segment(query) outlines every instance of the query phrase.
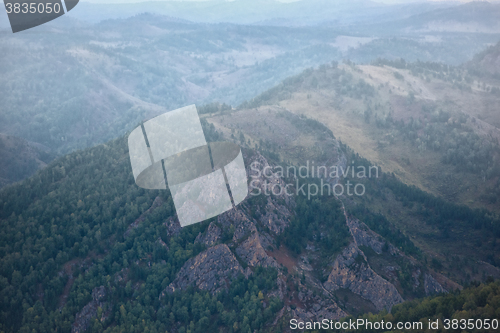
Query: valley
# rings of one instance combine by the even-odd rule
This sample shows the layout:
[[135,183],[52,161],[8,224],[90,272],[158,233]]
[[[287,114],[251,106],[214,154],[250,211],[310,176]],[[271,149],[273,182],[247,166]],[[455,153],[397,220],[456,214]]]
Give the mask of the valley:
[[[285,3],[269,0],[209,1],[202,2],[82,3],[68,16],[18,34],[0,30],[0,227],[0,332],[169,332],[180,333],[293,332],[290,321],[353,320],[427,322],[431,320],[498,318],[500,307],[500,34],[498,3],[476,2],[463,4],[432,2],[387,5],[364,0],[331,2],[320,0]],[[152,190],[138,187],[133,176],[128,143],[129,131],[156,116],[189,104],[196,104],[206,142],[229,141],[241,147],[250,193],[238,206],[205,221],[181,228],[170,189]],[[321,168],[341,173],[320,173]],[[6,25],[0,15],[0,29]]]

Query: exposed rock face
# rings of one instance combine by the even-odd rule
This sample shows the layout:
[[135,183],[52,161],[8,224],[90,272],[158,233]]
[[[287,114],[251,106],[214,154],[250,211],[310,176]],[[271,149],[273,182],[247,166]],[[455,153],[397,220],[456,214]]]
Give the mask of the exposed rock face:
[[335,291],[341,288],[348,289],[358,295],[372,302],[378,310],[386,309],[390,311],[393,305],[403,302],[403,299],[394,286],[386,280],[381,277],[370,268],[363,253],[359,250],[355,244],[351,244],[338,256],[333,265],[333,269],[324,285],[327,290]]
[[[239,208],[235,208],[219,216],[219,223],[226,229],[234,228],[234,232],[232,242],[237,246],[236,251],[237,255],[250,266],[254,267],[259,265],[266,267],[279,267],[278,263],[266,253],[264,246],[270,246],[270,236],[265,233],[259,233],[254,222]],[[216,236],[215,227],[210,230],[210,226],[209,229],[205,235],[199,238],[206,241]],[[215,238],[219,239],[220,235]]]
[[[101,286],[93,289],[92,294],[92,301],[87,304],[80,312],[76,314],[75,321],[72,326],[72,333],[78,333],[85,332],[89,327],[93,318],[97,317],[97,311],[99,307],[102,309],[105,307],[106,303],[102,301],[106,295],[105,287]],[[104,316],[101,321],[105,320]]]
[[[381,236],[374,232],[370,229],[363,223],[356,219],[351,217],[346,217],[347,224],[357,246],[365,246],[371,248],[378,254],[382,254],[385,242]],[[394,255],[400,252],[392,245],[388,243],[388,248],[390,253]]]
[[174,281],[167,287],[163,293],[168,292],[173,292],[180,289],[184,289],[190,286],[195,286],[203,290],[207,290],[214,293],[228,287],[231,280],[235,278],[240,274],[244,274],[244,270],[226,244],[221,244],[208,249],[197,256],[188,260],[183,266]]
[[273,267],[278,268],[279,266],[275,259],[269,256],[268,256],[261,243],[260,239],[259,234],[256,229],[236,250],[236,252],[240,258],[246,262],[249,266],[256,267],[254,266]]
[[207,245],[205,246],[210,247],[214,245],[220,240],[222,233],[221,229],[213,222],[209,225],[209,226],[208,230],[203,234],[201,233],[196,237],[195,242],[201,243]]
[[[292,214],[290,208],[294,206],[294,197],[286,194],[285,188],[287,185],[280,175],[278,171],[274,171],[267,161],[258,151],[253,157],[251,162],[247,171],[249,178],[251,179],[250,186],[252,193],[262,193],[267,196],[267,202],[264,210],[258,212],[259,220],[275,234],[280,234],[289,225]],[[290,188],[288,193],[295,193]]]
[[248,236],[252,232],[255,227],[253,223],[247,216],[240,208],[236,207],[222,214],[218,217],[218,221],[220,225],[225,229],[223,230],[229,230],[232,226],[234,229],[233,242],[237,243],[240,240]]
[[[308,287],[302,285],[299,286],[298,301],[302,304],[291,312],[295,319],[305,321],[318,321],[325,318],[337,320],[348,315],[346,312],[344,312],[324,289],[318,288],[317,284],[309,279],[310,286]],[[320,293],[315,294],[310,287],[311,286]]]
[[175,236],[180,232],[181,228],[181,226],[176,215],[175,216],[169,217],[164,223],[164,224],[167,229],[167,235],[170,237]]
[[429,274],[425,274],[424,277],[424,286],[425,292],[427,296],[440,293],[445,293],[448,291],[442,286]]
[[269,196],[267,199],[267,204],[263,214],[261,213],[259,220],[263,223],[264,226],[268,227],[270,231],[277,235],[283,232],[289,224],[292,215],[289,209],[286,205],[280,205],[276,200],[272,200]]

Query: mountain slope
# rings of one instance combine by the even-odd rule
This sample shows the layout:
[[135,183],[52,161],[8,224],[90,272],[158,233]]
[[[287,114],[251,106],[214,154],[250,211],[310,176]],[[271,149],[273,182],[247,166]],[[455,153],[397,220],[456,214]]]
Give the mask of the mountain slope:
[[[45,145],[59,153],[92,146],[120,136],[143,120],[183,105],[204,101],[240,102],[274,85],[282,79],[307,67],[328,61],[337,54],[335,47],[328,45],[317,45],[312,36],[318,33],[311,29],[295,30],[279,28],[245,27],[195,24],[165,17],[143,14],[126,20],[108,21],[95,26],[73,26],[65,29],[57,24],[39,27],[44,32],[42,39],[36,30],[17,35],[6,34],[2,40],[3,60],[0,69],[1,74],[0,89],[4,92],[1,97],[0,132],[21,137]],[[320,37],[327,44],[335,41],[336,34]],[[290,37],[295,31],[300,36]]]
[[380,57],[391,59],[402,57],[426,60],[436,59],[452,64],[464,61],[493,41],[499,40],[495,34],[478,33],[465,36],[452,34],[440,35],[428,39],[428,33],[404,35],[397,38],[378,33],[372,28],[362,34],[360,26],[340,28],[330,25],[295,27],[246,26],[225,24],[201,24],[170,17],[148,14],[142,14],[125,19],[104,21],[98,24],[90,25],[65,17],[20,34],[3,33],[1,41],[3,60],[0,65],[0,88],[4,93],[0,98],[0,132],[42,144],[61,154],[98,144],[122,135],[143,120],[166,111],[188,104],[215,101],[236,105],[274,86],[287,77],[294,75],[306,68],[345,58],[349,58],[366,63]]
[[[339,319],[347,315],[387,309],[405,300],[461,287],[437,271],[456,274],[444,264],[427,264],[429,252],[418,249],[396,224],[386,220],[370,221],[376,214],[352,210],[350,196],[309,198],[301,194],[290,196],[284,194],[251,196],[239,207],[206,222],[180,229],[169,192],[142,190],[134,184],[128,158],[125,137],[112,142],[62,157],[28,180],[0,191],[2,259],[0,263],[2,310],[2,330],[38,329],[67,331],[86,328],[97,330],[128,330],[133,325],[143,330],[147,327],[163,331],[173,329],[210,330],[288,330],[281,321],[291,318],[302,320]],[[312,120],[266,107],[260,110],[250,109],[206,115],[205,131],[210,140],[235,140],[244,146],[258,148],[261,152],[243,149],[249,174],[262,194],[276,184],[295,183],[291,177],[283,178],[278,172],[278,158],[301,165],[313,160],[318,165],[349,165],[355,160],[326,127]],[[330,178],[322,179],[333,184],[343,183],[348,179]],[[466,267],[484,272],[484,267],[469,262]],[[487,275],[500,276],[494,269]],[[480,236],[487,243],[487,236]]]
[[30,176],[39,169],[45,167],[51,160],[55,158],[55,154],[51,153],[49,149],[32,143],[28,143],[26,140],[16,137],[0,134],[0,155],[2,158],[0,161],[0,188],[4,186],[24,179]]
[[486,50],[482,52],[475,56],[473,60],[467,63],[466,66],[469,70],[479,76],[487,77],[492,76],[498,80],[500,77],[500,42],[495,45],[490,47]]
[[449,8],[439,9],[411,17],[407,21],[413,22],[413,29],[421,29],[429,31],[443,31],[465,32],[469,33],[482,31],[487,32],[499,32],[500,28],[497,18],[500,14],[500,4],[496,3],[490,3],[486,1],[476,1]]
[[[473,77],[464,70],[431,63],[414,63],[381,61],[378,66],[360,66],[344,65],[339,68],[324,66],[314,71],[306,71],[301,75],[287,80],[281,85],[242,106],[269,105],[277,109],[288,110],[294,113],[306,115],[324,123],[344,142],[364,157],[382,167],[385,172],[393,172],[404,182],[451,200],[477,207],[499,208],[495,205],[497,193],[500,128],[500,119],[496,111],[500,102],[497,90],[500,85],[498,81],[488,81],[488,86],[481,77]],[[385,63],[396,67],[388,67]]]

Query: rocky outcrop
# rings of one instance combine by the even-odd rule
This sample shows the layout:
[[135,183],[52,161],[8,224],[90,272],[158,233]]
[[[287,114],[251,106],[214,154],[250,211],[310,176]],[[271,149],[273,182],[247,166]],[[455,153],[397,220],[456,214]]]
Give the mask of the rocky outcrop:
[[[266,204],[265,209],[257,211],[257,217],[263,225],[275,234],[280,234],[289,225],[292,214],[291,209],[295,204],[294,197],[286,193],[285,188],[287,184],[281,177],[279,170],[274,171],[265,158],[260,153],[256,152],[249,164],[247,172],[250,179],[251,195],[261,193],[266,196]],[[295,193],[289,189],[288,193]]]
[[199,243],[204,244],[208,247],[210,247],[216,244],[220,239],[222,234],[222,230],[213,222],[212,222],[205,233],[201,233],[196,237],[195,242]]
[[[342,318],[348,315],[347,313],[343,311],[325,290],[321,288],[317,288],[317,284],[313,282],[308,287],[299,284],[298,300],[301,305],[290,311],[295,319],[303,321],[319,321],[324,318],[335,320]],[[317,290],[316,294],[313,290]]]
[[373,271],[368,264],[364,255],[353,242],[338,256],[334,263],[333,268],[324,285],[327,290],[334,291],[341,288],[349,290],[365,299],[371,301],[378,310],[386,309],[390,311],[393,305],[400,303],[404,300],[393,285]]
[[[266,267],[279,267],[278,263],[266,253],[264,246],[270,246],[270,235],[259,233],[255,224],[241,209],[235,208],[219,216],[218,221],[221,226],[226,230],[234,230],[232,242],[236,247],[235,253],[250,266],[254,267],[259,265]],[[220,239],[222,231],[217,231],[218,227],[210,225],[205,235],[199,235],[199,241],[207,244]]]
[[240,208],[236,207],[222,214],[218,217],[218,221],[224,230],[233,231],[230,229],[234,228],[234,232],[232,240],[234,243],[238,243],[241,240],[249,236],[252,231],[254,230],[255,226],[248,216]]
[[256,266],[271,267],[278,268],[279,266],[275,259],[267,255],[267,254],[262,245],[260,239],[259,234],[256,229],[242,244],[236,248],[236,254],[244,261],[250,266],[254,267]]
[[265,226],[273,233],[277,235],[283,232],[290,223],[292,214],[289,208],[285,205],[280,205],[277,200],[272,200],[272,198],[268,196],[267,200],[267,204],[263,213],[260,214],[259,221]]
[[194,286],[200,289],[214,293],[228,287],[231,280],[235,278],[240,274],[244,274],[244,270],[226,244],[221,244],[206,250],[195,257],[188,260],[183,266],[175,279],[165,290],[162,294],[175,292],[177,290],[182,290],[190,286]]
[[182,227],[181,226],[176,215],[175,216],[169,217],[163,224],[167,229],[167,234],[170,238],[171,237],[178,235]]
[[[384,249],[385,241],[381,236],[374,232],[365,224],[356,219],[349,216],[346,218],[349,229],[354,239],[357,246],[365,246],[371,248],[378,254],[382,254]],[[400,252],[391,244],[387,243],[388,249],[390,253],[394,255]]]
[[[83,309],[75,315],[75,321],[72,326],[72,333],[78,333],[85,332],[89,328],[93,318],[97,317],[98,308],[105,309],[106,304],[103,300],[106,295],[105,287],[101,286],[93,289],[92,294],[92,301],[85,305]],[[101,321],[105,321],[105,317],[101,317]]]
[[444,293],[448,292],[447,291],[444,287],[433,278],[432,275],[428,274],[424,274],[424,285],[425,293],[427,296],[435,294]]

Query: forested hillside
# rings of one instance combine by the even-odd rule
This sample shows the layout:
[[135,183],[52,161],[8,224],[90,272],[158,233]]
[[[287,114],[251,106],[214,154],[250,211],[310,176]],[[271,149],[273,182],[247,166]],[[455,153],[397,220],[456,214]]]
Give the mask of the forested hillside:
[[[400,225],[368,210],[344,210],[343,202],[331,196],[312,198],[301,195],[290,197],[285,195],[252,197],[238,208],[206,222],[180,229],[169,192],[144,190],[135,185],[130,168],[125,139],[121,138],[93,148],[76,152],[58,159],[32,177],[0,192],[1,222],[1,329],[5,331],[84,331],[163,331],[196,332],[220,330],[227,332],[287,330],[286,318],[310,319],[326,317],[334,319],[391,308],[405,300],[459,288],[452,267],[431,258],[434,252],[416,246]],[[230,139],[252,150],[245,150],[246,163],[258,162],[262,166],[293,160],[300,164],[310,158],[322,163],[365,163],[336,141],[330,131],[320,123],[288,113],[251,109],[234,112],[227,109],[203,122],[209,140]],[[381,183],[405,201],[403,193],[415,191],[390,176]],[[437,199],[421,191],[410,197],[432,208]],[[368,202],[381,190],[367,183]],[[286,180],[274,172],[267,181],[284,184]],[[478,232],[481,242],[487,243],[494,234]],[[449,204],[448,211],[478,213]],[[269,134],[261,142],[255,137],[260,129]],[[306,142],[317,142],[315,149],[301,149]],[[352,276],[352,285],[343,285],[343,276]],[[263,191],[266,186],[266,178],[257,178]],[[474,264],[464,262],[466,269],[478,269]],[[200,110],[225,110],[211,105]],[[396,267],[396,274],[388,273],[387,267]],[[463,228],[469,232],[475,228],[465,224]]]
[[[281,3],[271,0],[206,1],[202,2],[157,2],[116,5],[80,3],[82,19],[104,9],[89,22],[75,20],[73,14],[18,34],[0,30],[0,325],[0,332],[111,332],[228,333],[293,332],[289,321],[354,320],[426,322],[430,319],[492,319],[500,317],[500,133],[499,26],[495,22],[500,5],[485,3],[456,4],[442,3],[383,5],[363,0],[334,2],[322,0]],[[237,207],[209,220],[185,227],[180,226],[170,190],[142,190],[134,181],[127,143],[128,132],[149,118],[196,102],[207,142],[230,141],[241,147],[251,192]],[[141,7],[173,12],[177,17],[143,13],[133,16]],[[337,173],[318,174],[320,167]]]
[[[457,331],[461,329],[470,332],[496,332],[498,328],[498,319],[500,315],[500,282],[488,282],[490,283],[472,285],[461,291],[435,297],[416,300],[395,306],[391,313],[368,314],[357,318],[347,317],[344,321],[360,319],[368,321],[372,323],[391,322],[394,326],[398,323],[408,323],[413,326],[421,322],[422,328],[417,330],[421,332],[447,332],[451,330]],[[378,330],[361,327],[355,330],[337,330],[333,332],[378,332]],[[429,320],[434,323],[439,320],[437,328],[429,329]],[[412,332],[417,329],[392,330],[392,332]],[[306,330],[306,332],[320,332],[316,330]],[[325,333],[332,330],[320,330]],[[472,322],[467,320],[474,318]]]
[[242,108],[259,106],[285,110],[310,117],[322,122],[357,153],[380,166],[386,172],[393,173],[404,182],[449,200],[475,207],[498,211],[499,190],[500,130],[500,120],[497,110],[500,105],[500,82],[490,77],[478,76],[462,67],[454,67],[436,63],[379,60],[368,66],[356,65],[348,61],[343,64],[324,65],[316,70],[308,70],[297,76],[288,79],[278,86],[242,105]]
[[[57,153],[64,153],[98,144],[122,135],[140,121],[187,104],[218,101],[236,105],[274,86],[287,77],[300,73],[303,69],[342,59],[350,59],[357,62],[368,63],[379,57],[390,59],[399,58],[441,61],[447,64],[457,65],[467,60],[490,44],[498,41],[498,33],[473,32],[465,38],[461,34],[449,32],[445,35],[435,32],[423,34],[417,31],[389,37],[371,27],[364,33],[361,26],[323,24],[319,26],[280,27],[261,25],[206,24],[190,22],[181,19],[150,14],[141,14],[136,16],[90,24],[65,17],[21,34],[1,33],[0,45],[3,51],[0,68],[2,92],[0,118],[0,132],[45,145]],[[405,12],[404,7],[389,7],[371,17],[375,22],[395,11]],[[429,34],[438,34],[433,38],[428,39]]]
[[38,144],[30,143],[21,138],[0,134],[0,156],[2,157],[0,160],[0,188],[4,186],[24,179],[30,176],[40,168],[45,166],[55,158],[55,154],[51,153],[49,149]]

